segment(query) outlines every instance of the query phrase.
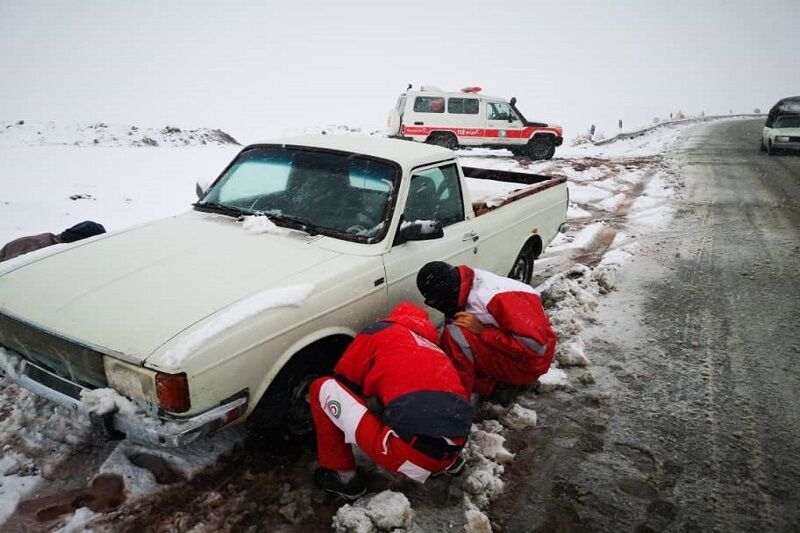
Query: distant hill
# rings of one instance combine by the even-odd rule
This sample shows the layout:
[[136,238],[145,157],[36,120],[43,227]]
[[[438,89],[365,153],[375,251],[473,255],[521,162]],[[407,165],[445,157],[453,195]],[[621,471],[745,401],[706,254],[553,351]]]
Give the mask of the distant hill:
[[19,120],[11,122],[0,121],[0,147],[23,146],[49,146],[56,145],[114,147],[168,147],[240,145],[233,137],[221,130],[204,128],[185,130],[172,126],[161,128],[141,128],[136,126],[104,123],[84,124],[79,123],[63,124],[52,122],[30,122]]

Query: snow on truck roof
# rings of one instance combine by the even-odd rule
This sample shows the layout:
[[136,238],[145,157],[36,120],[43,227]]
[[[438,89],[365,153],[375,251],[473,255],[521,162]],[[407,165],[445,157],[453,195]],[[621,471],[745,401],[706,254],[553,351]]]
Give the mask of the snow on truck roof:
[[412,167],[455,158],[455,154],[450,150],[436,146],[403,140],[380,137],[355,135],[331,135],[313,134],[272,140],[264,144],[280,144],[304,146],[349,152],[362,155],[395,161],[404,167]]

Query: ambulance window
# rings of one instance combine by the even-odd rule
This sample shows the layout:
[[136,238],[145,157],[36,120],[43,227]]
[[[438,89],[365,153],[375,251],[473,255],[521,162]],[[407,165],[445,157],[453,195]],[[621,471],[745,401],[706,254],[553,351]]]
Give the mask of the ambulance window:
[[445,106],[445,99],[442,97],[431,97],[419,96],[415,98],[414,105],[414,111],[424,113],[443,113]]
[[459,114],[478,114],[479,110],[479,102],[477,99],[467,98],[448,98],[448,113]]
[[515,117],[509,105],[505,103],[495,102],[487,102],[487,119],[492,120],[505,120],[514,119]]

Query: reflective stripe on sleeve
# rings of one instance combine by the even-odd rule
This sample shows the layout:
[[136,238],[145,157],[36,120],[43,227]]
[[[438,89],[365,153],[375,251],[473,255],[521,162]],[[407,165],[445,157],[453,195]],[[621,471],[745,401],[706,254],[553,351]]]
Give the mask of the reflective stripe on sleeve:
[[514,338],[520,342],[533,351],[541,355],[545,355],[546,348],[534,340],[530,338],[518,335],[513,335]]
[[463,333],[458,326],[452,325],[447,326],[448,331],[466,357],[468,358],[470,362],[474,362],[474,358],[472,350]]

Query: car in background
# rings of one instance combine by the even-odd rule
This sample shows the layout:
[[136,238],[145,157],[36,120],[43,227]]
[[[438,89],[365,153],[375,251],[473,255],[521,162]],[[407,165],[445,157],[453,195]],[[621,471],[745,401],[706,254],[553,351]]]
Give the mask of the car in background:
[[768,115],[763,128],[760,149],[767,152],[771,155],[782,150],[800,150],[800,96],[783,98],[773,106]]
[[506,148],[515,155],[535,159],[551,159],[557,147],[563,143],[563,130],[557,125],[527,120],[516,106],[516,98],[507,99],[480,94],[481,87],[467,87],[458,92],[447,92],[432,86],[423,86],[418,90],[412,90],[411,86],[400,96],[394,109],[390,111],[388,123],[388,136],[437,145],[453,150],[460,147]]

